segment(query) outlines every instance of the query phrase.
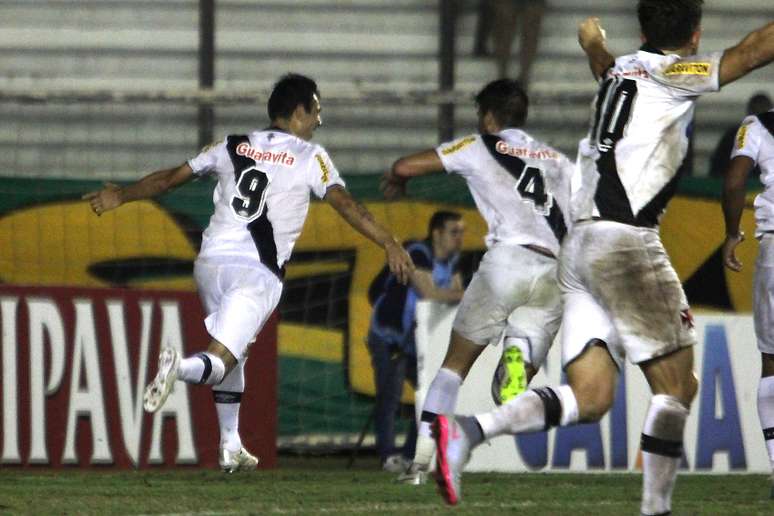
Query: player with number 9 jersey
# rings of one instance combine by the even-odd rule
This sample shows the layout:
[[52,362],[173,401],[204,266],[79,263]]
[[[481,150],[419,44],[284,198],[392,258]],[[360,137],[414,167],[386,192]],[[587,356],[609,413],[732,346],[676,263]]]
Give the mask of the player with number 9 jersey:
[[215,209],[204,235],[201,249],[194,266],[194,276],[206,316],[204,322],[211,339],[206,351],[182,358],[180,350],[170,347],[160,350],[158,373],[145,390],[143,407],[149,412],[156,412],[163,407],[176,382],[211,385],[220,427],[219,464],[225,472],[254,469],[259,461],[242,446],[238,430],[239,407],[245,386],[244,365],[250,346],[279,303],[282,291],[283,268],[301,231],[308,212],[311,193],[324,200],[353,228],[383,248],[391,271],[404,284],[413,270],[410,258],[394,236],[378,223],[367,209],[352,198],[324,149],[309,141],[322,122],[319,92],[314,79],[297,74],[286,74],[275,84],[267,105],[271,127],[242,135],[232,134],[180,166],[155,171],[126,186],[108,185],[103,189],[85,194],[95,214],[101,215],[128,202],[155,197],[198,176],[213,174],[218,177],[213,196]]
[[271,128],[242,135],[230,135],[223,141],[206,149],[188,162],[196,175],[214,174],[217,178],[217,185],[213,193],[214,212],[204,233],[199,259],[206,261],[220,260],[262,263],[269,269],[278,274],[290,256],[295,242],[301,231],[309,208],[310,192],[322,200],[330,186],[345,184],[327,153],[321,146],[275,128]]

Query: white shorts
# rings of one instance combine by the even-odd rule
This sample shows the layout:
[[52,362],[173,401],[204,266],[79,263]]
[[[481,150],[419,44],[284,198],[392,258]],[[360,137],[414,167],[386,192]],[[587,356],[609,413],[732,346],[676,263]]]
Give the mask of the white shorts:
[[774,234],[765,233],[761,238],[754,276],[754,291],[753,295],[755,331],[757,338],[758,348],[762,353],[774,354]]
[[671,264],[660,240],[657,229],[636,227],[609,221],[579,222],[565,238],[559,260],[559,284],[564,302],[562,341],[563,365],[567,365],[583,353],[592,340],[599,339],[606,343],[613,359],[620,368],[626,356],[636,364],[673,352],[696,343],[696,336],[688,304],[679,279]]
[[235,264],[209,258],[195,261],[194,275],[206,316],[204,323],[209,334],[216,340],[222,344],[241,362],[247,357],[249,346],[253,341],[279,303],[283,285],[279,278],[263,265],[253,265]]
[[521,349],[527,361],[537,368],[541,366],[558,330],[561,319],[561,298],[556,279],[556,260],[517,245],[513,246],[496,245],[487,251],[478,269],[465,292],[453,324],[454,330],[462,336],[479,345],[497,344],[505,332],[505,339],[514,339]]

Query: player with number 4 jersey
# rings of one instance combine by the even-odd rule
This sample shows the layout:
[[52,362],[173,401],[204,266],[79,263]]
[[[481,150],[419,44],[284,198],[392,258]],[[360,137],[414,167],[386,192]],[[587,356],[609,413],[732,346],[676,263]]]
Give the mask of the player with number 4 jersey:
[[205,326],[212,339],[206,351],[183,359],[176,348],[161,349],[157,376],[145,389],[144,409],[155,413],[163,406],[176,381],[212,385],[220,428],[220,467],[227,472],[255,469],[259,460],[242,447],[238,429],[238,413],[244,386],[244,365],[250,345],[280,301],[284,268],[306,219],[311,193],[329,203],[353,228],[385,249],[390,270],[404,284],[414,268],[410,257],[394,237],[374,219],[367,209],[352,198],[325,150],[310,141],[314,132],[321,124],[319,92],[313,79],[297,74],[288,74],[276,83],[268,102],[269,128],[244,134],[234,134],[202,151],[199,155],[178,167],[154,172],[127,186],[108,185],[101,190],[83,195],[98,216],[127,202],[156,196],[199,176],[211,174],[218,178],[213,197],[215,209],[204,235],[201,250],[195,263],[194,274],[206,315]]
[[[450,344],[442,366],[429,387],[422,411],[412,474],[419,475],[428,468],[434,449],[429,427],[437,415],[454,411],[458,391],[471,366],[488,344],[497,344],[504,338],[504,367],[522,366],[520,384],[532,377],[543,362],[559,327],[561,316],[561,301],[556,279],[556,266],[560,245],[570,225],[569,203],[571,178],[574,166],[564,155],[520,129],[527,117],[528,97],[518,81],[502,79],[487,84],[476,97],[479,119],[479,134],[472,134],[398,160],[383,180],[383,188],[388,198],[402,192],[409,177],[442,171],[460,175],[466,181],[478,209],[488,225],[486,243],[488,250],[465,292],[454,321]],[[511,350],[516,350],[524,362],[508,360]],[[508,380],[500,373],[495,380]],[[510,376],[519,375],[511,369]],[[501,401],[497,388],[496,400]]]

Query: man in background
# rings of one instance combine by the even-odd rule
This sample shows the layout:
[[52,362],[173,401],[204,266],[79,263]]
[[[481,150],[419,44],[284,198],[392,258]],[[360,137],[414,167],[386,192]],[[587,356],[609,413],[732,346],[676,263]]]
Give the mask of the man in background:
[[448,211],[437,211],[430,219],[427,238],[423,240],[407,242],[404,246],[415,266],[408,285],[402,284],[386,267],[375,279],[369,291],[369,298],[373,300],[373,310],[368,338],[368,348],[371,355],[376,391],[375,424],[377,449],[383,469],[395,473],[404,473],[414,457],[417,433],[416,420],[412,417],[403,447],[399,450],[395,450],[395,417],[399,408],[404,379],[417,388],[417,360],[414,335],[416,302],[421,299],[430,300],[446,303],[457,303],[462,298],[463,288],[457,265],[464,234],[464,225],[460,213]]

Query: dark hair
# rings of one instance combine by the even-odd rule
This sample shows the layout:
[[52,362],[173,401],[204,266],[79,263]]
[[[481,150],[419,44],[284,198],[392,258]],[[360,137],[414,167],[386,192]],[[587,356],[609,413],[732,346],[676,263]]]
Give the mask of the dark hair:
[[691,36],[698,28],[701,21],[703,0],[639,0],[637,10],[641,30],[648,44],[659,49],[676,49],[685,46],[690,40]]
[[428,240],[432,240],[432,232],[437,229],[443,230],[447,221],[457,221],[461,220],[462,216],[460,213],[451,211],[436,211],[431,218],[428,227]]
[[772,100],[765,92],[758,92],[748,99],[746,115],[759,114],[768,111],[772,109]]
[[499,79],[489,83],[476,95],[475,100],[478,106],[480,115],[491,112],[498,124],[504,127],[521,127],[526,120],[528,111],[528,97],[523,87],[518,81],[510,79]]
[[289,73],[279,79],[274,86],[268,102],[268,114],[271,121],[281,118],[289,118],[299,104],[303,105],[307,112],[311,112],[312,108],[313,97],[315,94],[319,97],[319,92],[315,81],[308,77],[299,74]]

